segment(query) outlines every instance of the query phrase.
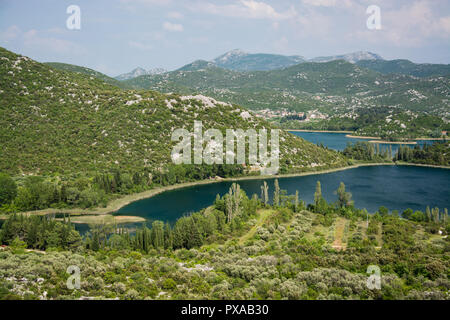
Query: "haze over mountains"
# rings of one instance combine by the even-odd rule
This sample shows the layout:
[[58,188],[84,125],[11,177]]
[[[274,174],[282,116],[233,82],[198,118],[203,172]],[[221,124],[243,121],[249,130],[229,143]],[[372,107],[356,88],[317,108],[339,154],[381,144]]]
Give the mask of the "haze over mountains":
[[247,53],[239,49],[235,49],[224,54],[212,60],[212,63],[219,67],[232,70],[241,71],[261,71],[279,69],[301,63],[307,61],[304,57],[296,55],[297,56],[287,56],[275,54],[267,54],[261,53],[253,54]]
[[[418,77],[443,76],[450,74],[450,65],[440,64],[417,64],[405,59],[385,60],[378,54],[366,51],[359,51],[351,53],[339,55],[317,57],[309,59],[299,55],[288,56],[276,54],[260,53],[248,53],[239,49],[235,49],[225,53],[210,61],[202,60],[198,60],[188,64],[176,70],[177,71],[181,70],[198,69],[201,67],[207,67],[216,66],[225,69],[244,72],[255,71],[267,71],[287,68],[299,64],[312,62],[323,63],[339,60],[343,60],[371,70],[386,74],[396,73]],[[139,67],[129,72],[115,77],[116,80],[123,81],[146,75],[157,75],[169,72],[161,68],[156,68],[148,70]]]
[[120,76],[115,77],[115,79],[121,81],[130,79],[145,75],[152,75],[161,74],[166,72],[168,71],[162,68],[155,68],[148,70],[146,70],[140,67],[138,67],[131,71],[131,72],[119,75]]
[[[234,49],[219,56],[211,61],[207,61],[212,65],[231,70],[240,71],[264,71],[280,69],[307,62],[327,62],[341,59],[352,63],[356,63],[362,60],[384,60],[381,56],[371,52],[361,51],[340,55],[319,57],[308,59],[302,56],[298,55],[287,56],[278,54],[258,53],[252,54],[239,49]],[[128,80],[139,76],[148,75],[161,74],[168,71],[158,68],[147,71],[139,67],[132,71],[115,77],[118,80]],[[185,65],[179,69],[186,69]],[[197,60],[200,61],[205,61],[207,60]]]

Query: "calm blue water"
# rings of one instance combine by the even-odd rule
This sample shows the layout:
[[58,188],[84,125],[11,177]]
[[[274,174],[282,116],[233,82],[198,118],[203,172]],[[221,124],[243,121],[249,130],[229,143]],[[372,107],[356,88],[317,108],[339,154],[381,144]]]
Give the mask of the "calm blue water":
[[[328,148],[341,151],[344,150],[348,143],[353,143],[360,141],[368,141],[374,139],[363,139],[347,138],[345,133],[336,133],[314,132],[296,132],[292,131],[291,133],[315,144],[319,144],[321,143]],[[380,144],[380,147],[383,151],[383,148],[389,148],[389,145],[392,145],[393,154],[397,151],[398,145],[396,144]],[[420,140],[416,143],[421,146],[427,143],[431,144],[435,141],[427,140]],[[411,147],[414,147],[414,145],[407,145]]]
[[[341,181],[345,183],[347,190],[352,193],[357,208],[365,208],[370,212],[374,212],[382,205],[389,209],[402,211],[407,208],[415,210],[425,210],[427,204],[431,207],[450,208],[450,170],[445,169],[407,166],[373,166],[371,167],[363,167],[325,174],[286,178],[279,178],[280,189],[286,189],[290,195],[298,190],[302,199],[309,203],[313,202],[316,182],[321,181],[323,194],[327,201],[337,201],[334,192],[338,187]],[[167,221],[172,223],[182,216],[197,211],[212,204],[217,194],[224,195],[229,189],[231,182],[220,182],[207,185],[202,185],[165,192],[150,198],[134,202],[120,209],[116,214],[121,215],[135,215],[145,217],[148,221],[157,220]],[[238,182],[250,197],[253,193],[260,194],[260,187],[263,180],[243,180]],[[273,179],[265,179],[269,185],[269,194],[273,193]]]
[[[335,191],[341,182],[345,183],[347,190],[352,193],[357,208],[365,208],[370,212],[374,212],[381,206],[385,206],[389,209],[402,211],[407,208],[415,210],[425,210],[426,206],[444,208],[450,208],[450,170],[434,168],[398,166],[373,166],[341,171],[332,173],[279,179],[280,187],[288,191],[288,194],[294,194],[297,189],[300,194],[300,198],[308,203],[313,202],[316,182],[321,180],[323,196],[330,202],[336,201]],[[217,194],[223,195],[228,192],[231,182],[222,182],[207,185],[203,185],[168,191],[150,198],[134,202],[120,209],[115,215],[133,215],[145,217],[148,225],[156,219],[173,223],[180,217],[200,210],[212,204]],[[335,150],[344,150],[348,142],[353,143],[364,140],[345,137],[346,133],[290,132],[316,144],[321,144]],[[263,180],[243,180],[238,182],[249,197],[255,193],[260,195],[260,187]],[[76,225],[77,229],[84,233],[89,228],[85,225]],[[273,193],[273,179],[266,179],[270,186],[269,194]],[[134,228],[141,224],[125,224],[129,228]],[[419,146],[434,141],[418,141]],[[399,145],[392,144],[392,148],[395,153]],[[388,144],[381,144],[382,148],[388,147]]]

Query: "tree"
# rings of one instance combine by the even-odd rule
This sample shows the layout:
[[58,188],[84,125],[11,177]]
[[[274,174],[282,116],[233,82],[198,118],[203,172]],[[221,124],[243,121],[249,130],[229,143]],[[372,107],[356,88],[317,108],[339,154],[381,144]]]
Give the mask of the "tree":
[[389,210],[386,207],[382,206],[380,206],[378,211],[381,216],[387,216],[389,214]]
[[346,193],[345,185],[342,181],[340,184],[340,185],[337,190],[338,199],[338,203],[340,208],[349,206],[352,204],[351,197],[352,197],[351,193],[347,192]]
[[225,196],[226,202],[227,218],[229,223],[236,216],[240,214],[241,192],[240,185],[235,183],[233,183],[229,190],[229,193]]
[[402,217],[405,219],[410,219],[413,213],[413,210],[409,208],[405,210],[404,210],[402,214]]
[[428,222],[431,222],[432,220],[432,214],[429,206],[427,206],[426,209],[426,218]]
[[226,206],[227,218],[227,222],[230,222],[232,218],[233,214],[233,202],[232,198],[230,194],[232,191],[230,187],[229,194],[225,195]]
[[294,204],[294,211],[297,212],[299,211],[299,194],[298,190],[296,190]]
[[169,223],[166,223],[164,229],[164,248],[167,249],[172,249],[173,247],[173,235],[172,230]]
[[436,207],[432,209],[432,221],[435,223],[439,223],[439,208]]
[[267,205],[269,200],[268,193],[268,186],[266,181],[264,181],[262,186],[261,187],[261,201],[266,205]]
[[154,221],[152,224],[151,235],[152,243],[154,247],[159,249],[164,247],[164,223],[160,221]]
[[100,248],[100,242],[98,232],[94,232],[93,236],[91,240],[90,249],[94,251],[98,251]]
[[328,205],[325,199],[323,198],[321,189],[321,185],[320,181],[317,181],[315,194],[314,195],[314,199],[315,203],[314,208],[316,213],[326,214],[328,209]]
[[4,204],[9,204],[17,195],[17,186],[14,180],[9,176],[5,174],[0,173],[0,206]]
[[316,190],[314,196],[314,200],[316,208],[317,207],[319,206],[320,201],[322,198],[321,184],[320,181],[317,181],[316,186]]
[[274,206],[278,207],[280,204],[280,189],[278,179],[275,179],[274,184],[274,189],[275,187],[274,194]]

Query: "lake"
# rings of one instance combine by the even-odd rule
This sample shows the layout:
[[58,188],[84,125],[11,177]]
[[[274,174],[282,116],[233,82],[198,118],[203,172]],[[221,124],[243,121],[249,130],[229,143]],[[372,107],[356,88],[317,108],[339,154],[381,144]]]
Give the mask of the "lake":
[[[341,181],[345,183],[347,190],[352,193],[357,208],[365,208],[370,212],[375,212],[380,206],[384,206],[391,210],[397,210],[402,211],[407,208],[415,210],[425,210],[426,206],[444,208],[450,208],[450,170],[446,169],[410,166],[367,166],[324,174],[318,174],[306,176],[279,178],[280,188],[287,190],[289,194],[294,194],[297,189],[301,198],[308,203],[313,203],[316,181],[321,181],[323,195],[328,202],[336,201],[337,197],[334,193]],[[137,215],[145,218],[150,222],[154,220],[161,220],[173,223],[180,217],[199,210],[212,204],[217,194],[224,195],[228,190],[232,182],[220,182],[211,184],[194,186],[165,192],[152,197],[134,202],[120,209],[115,215]],[[260,186],[264,180],[242,180],[238,182],[243,190],[250,196],[255,193],[260,195]],[[273,194],[273,179],[265,179],[269,185],[269,194]]]
[[[380,206],[384,206],[391,210],[397,210],[402,211],[408,208],[415,210],[425,210],[426,206],[444,208],[450,208],[450,170],[437,168],[406,166],[369,166],[323,174],[284,178],[279,178],[280,188],[287,190],[289,194],[294,194],[297,189],[301,199],[309,203],[313,203],[316,181],[321,181],[323,195],[328,202],[336,201],[335,192],[341,182],[345,183],[347,190],[352,193],[357,208],[365,208],[373,214]],[[165,221],[173,224],[179,217],[198,211],[212,204],[219,193],[222,197],[227,192],[233,182],[220,182],[205,185],[201,185],[168,191],[149,198],[133,202],[117,211],[114,215],[132,215],[144,217],[149,224],[155,220]],[[331,149],[338,150],[344,150],[348,142],[366,141],[361,139],[347,138],[345,133],[299,132],[290,132],[316,144],[321,143]],[[264,180],[242,180],[238,182],[249,197],[255,193],[260,196],[260,186]],[[269,185],[269,194],[273,194],[273,179],[265,179]],[[77,230],[87,231],[87,225],[77,225]],[[418,141],[419,146],[434,141]],[[126,226],[133,228],[141,224],[126,224]],[[393,152],[396,152],[398,145],[392,144]],[[386,143],[382,147],[389,147]]]
[[[346,137],[347,133],[339,133],[317,132],[303,132],[291,131],[289,132],[315,144],[319,144],[321,143],[328,148],[341,151],[344,150],[348,143],[353,143],[360,141],[368,141],[374,139],[366,139],[350,138]],[[394,155],[398,148],[398,144],[379,144],[381,149],[385,148],[389,148],[389,145],[391,145]],[[421,146],[427,143],[432,144],[435,140],[418,140],[417,144]],[[407,145],[411,147],[414,147],[414,145]]]

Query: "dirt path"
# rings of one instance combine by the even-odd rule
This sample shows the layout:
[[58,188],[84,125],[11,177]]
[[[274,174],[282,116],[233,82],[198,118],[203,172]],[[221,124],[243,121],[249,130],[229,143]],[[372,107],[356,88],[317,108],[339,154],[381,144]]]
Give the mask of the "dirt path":
[[345,250],[346,248],[346,243],[343,243],[343,238],[345,229],[347,222],[347,220],[343,218],[339,218],[336,220],[335,235],[335,239],[333,243],[332,247],[337,250]]
[[239,244],[244,244],[245,242],[253,237],[259,227],[263,225],[266,220],[274,211],[275,210],[269,209],[263,209],[258,212],[258,216],[256,224],[245,234],[239,239]]

